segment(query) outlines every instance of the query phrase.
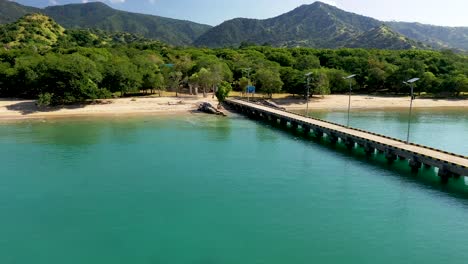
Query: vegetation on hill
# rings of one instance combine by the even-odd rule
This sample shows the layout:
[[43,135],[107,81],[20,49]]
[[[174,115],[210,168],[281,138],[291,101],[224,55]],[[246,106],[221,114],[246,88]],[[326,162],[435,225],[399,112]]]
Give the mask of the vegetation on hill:
[[213,28],[196,40],[195,44],[199,46],[217,47],[232,46],[237,46],[243,42],[255,43],[260,45],[266,43],[276,46],[284,46],[288,47],[305,46],[323,48],[336,48],[346,46],[348,40],[352,39],[358,35],[373,28],[378,27],[381,23],[374,19],[349,13],[332,6],[320,2],[316,2],[310,5],[304,5],[277,17],[263,20],[239,18],[224,22],[220,25]]
[[458,49],[468,51],[468,27],[447,27],[428,25],[418,23],[396,22],[388,22],[387,24],[393,29],[398,32],[410,38],[427,44],[436,48],[453,49]]
[[0,52],[0,97],[40,98],[40,104],[64,104],[109,97],[114,93],[121,95],[134,92],[171,90],[177,93],[184,91],[194,93],[218,90],[218,97],[223,100],[230,88],[243,92],[248,84],[257,86],[257,92],[269,95],[280,92],[304,95],[306,82],[305,74],[311,72],[311,94],[342,93],[348,91],[348,83],[342,78],[350,74],[357,74],[353,90],[358,93],[408,94],[409,88],[402,83],[410,78],[419,77],[415,91],[437,94],[456,95],[468,91],[468,57],[448,51],[401,50],[353,49],[276,48],[269,46],[251,46],[245,45],[241,48],[227,48],[217,49],[172,47],[156,42],[130,35],[114,36],[98,31],[78,30],[65,30],[50,19],[42,15],[31,15],[20,19],[17,23],[6,25],[14,34],[0,35],[0,43],[23,43],[19,45],[6,45]]
[[413,23],[391,22],[387,23],[371,18],[344,11],[333,6],[318,1],[310,5],[303,5],[290,12],[277,17],[263,20],[239,18],[227,21],[209,30],[197,39],[194,44],[198,46],[215,47],[236,47],[244,42],[261,45],[266,43],[278,47],[299,47],[331,48],[350,47],[398,49],[423,48],[432,47],[437,49],[446,48],[453,48],[468,51],[468,28],[458,28],[440,27]]
[[36,50],[45,50],[57,47],[65,48],[66,47],[74,47],[78,46],[85,47],[99,47],[110,46],[118,44],[143,43],[149,43],[159,46],[164,44],[156,41],[147,39],[142,36],[129,33],[119,32],[111,33],[100,30],[92,29],[65,29],[50,18],[41,14],[28,14],[13,23],[4,25],[0,25],[0,42],[5,49],[20,48],[28,48]]
[[193,22],[166,18],[157,16],[132,13],[113,9],[106,5],[100,2],[91,2],[84,4],[72,4],[60,6],[51,6],[44,9],[44,13],[53,18],[59,23],[67,28],[88,28],[99,29],[110,32],[125,32],[142,35],[147,38],[158,40],[169,44],[182,46],[189,45],[202,34],[212,26],[195,23]]
[[32,15],[27,15],[18,20],[17,22],[1,26],[0,27],[0,42],[8,49],[16,47],[23,47],[32,45],[47,46],[51,46],[57,43],[57,42],[64,34],[65,29],[50,18],[44,15],[38,14],[30,14]]
[[[319,2],[299,7],[292,11],[274,18],[263,20],[239,18],[227,21],[216,27],[185,21],[149,15],[138,14],[116,10],[100,2],[93,2],[80,4],[58,5],[42,9],[24,6],[8,0],[0,0],[0,24],[10,23],[27,14],[34,13],[43,13],[51,17],[67,29],[86,29],[101,30],[109,32],[125,32],[142,36],[149,39],[159,40],[171,45],[182,46],[193,45],[211,47],[238,47],[242,42],[260,45],[267,44],[278,47],[302,47],[331,48],[350,47],[395,49],[406,48],[420,48],[451,49],[461,52],[468,52],[468,27],[445,27],[403,22],[384,22],[371,18],[344,11],[333,6]],[[385,34],[380,30],[382,24],[386,24]]]
[[52,18],[67,29],[96,29],[111,32],[125,32],[140,35],[150,39],[162,41],[169,44],[182,46],[189,45],[202,34],[212,26],[209,26],[188,21],[166,18],[157,16],[140,14],[127,12],[114,9],[100,2],[93,2],[81,4],[58,5],[49,7],[42,9],[24,6],[18,4],[7,0],[0,0],[0,24],[6,23],[10,23],[27,14],[34,13],[42,13]]
[[347,46],[353,48],[368,48],[387,49],[398,50],[413,49],[420,48],[418,49],[430,48],[419,42],[419,43],[393,31],[392,29],[385,25],[380,26],[365,32],[354,39],[348,42]]

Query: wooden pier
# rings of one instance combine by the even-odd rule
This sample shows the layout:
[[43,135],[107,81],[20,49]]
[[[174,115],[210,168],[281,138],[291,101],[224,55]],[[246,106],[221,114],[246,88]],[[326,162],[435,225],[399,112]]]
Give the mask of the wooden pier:
[[288,124],[294,129],[299,129],[299,127],[306,133],[313,132],[316,136],[321,137],[326,136],[333,144],[340,140],[350,149],[354,149],[357,145],[363,148],[367,155],[371,155],[376,151],[382,152],[390,163],[398,159],[407,159],[410,166],[415,173],[424,165],[438,168],[438,175],[445,181],[452,177],[468,176],[468,157],[412,143],[407,144],[405,141],[374,133],[358,129],[345,127],[345,126],[322,120],[308,117],[255,103],[237,99],[229,99],[225,102],[239,112],[244,114],[250,117],[262,119],[287,126]]

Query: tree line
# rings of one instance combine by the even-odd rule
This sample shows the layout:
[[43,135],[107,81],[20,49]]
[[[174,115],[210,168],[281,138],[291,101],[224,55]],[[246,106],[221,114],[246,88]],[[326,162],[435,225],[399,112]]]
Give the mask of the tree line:
[[90,45],[73,46],[68,44],[47,49],[36,49],[31,46],[0,51],[0,97],[39,98],[41,104],[66,104],[101,98],[140,92],[158,93],[167,90],[178,93],[182,92],[207,96],[208,92],[221,90],[218,94],[231,89],[242,91],[249,85],[256,85],[256,91],[270,96],[281,92],[304,96],[306,92],[306,79],[305,74],[310,73],[310,86],[311,94],[346,93],[349,88],[349,82],[343,78],[351,74],[357,74],[353,81],[353,91],[358,93],[406,94],[410,91],[403,81],[416,77],[421,79],[414,90],[418,93],[440,94],[447,96],[457,96],[468,91],[468,56],[447,51],[406,50],[402,51],[355,49],[276,48],[266,46],[243,46],[239,48],[210,49],[206,48],[183,48],[151,43],[133,43],[101,47]]

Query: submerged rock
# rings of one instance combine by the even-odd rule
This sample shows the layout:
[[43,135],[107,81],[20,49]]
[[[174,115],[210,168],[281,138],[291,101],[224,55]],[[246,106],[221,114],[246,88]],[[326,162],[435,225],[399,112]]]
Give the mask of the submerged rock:
[[198,110],[199,111],[210,114],[212,114],[225,116],[227,115],[223,112],[219,110],[215,107],[209,103],[208,102],[204,102],[199,105]]

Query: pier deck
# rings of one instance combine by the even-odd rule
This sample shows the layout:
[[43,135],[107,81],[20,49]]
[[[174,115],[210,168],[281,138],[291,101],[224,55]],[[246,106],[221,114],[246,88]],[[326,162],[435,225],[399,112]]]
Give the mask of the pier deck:
[[412,143],[407,144],[406,142],[398,139],[354,128],[350,128],[337,124],[313,118],[308,117],[255,103],[237,99],[229,99],[225,102],[239,111],[250,116],[262,118],[275,122],[279,122],[286,125],[288,123],[295,128],[300,127],[308,133],[312,130],[316,134],[320,136],[326,135],[332,141],[336,142],[339,137],[351,150],[357,144],[365,149],[366,153],[370,154],[377,150],[385,153],[385,155],[390,162],[396,160],[397,157],[401,158],[408,159],[410,166],[416,171],[423,165],[437,167],[439,170],[439,174],[444,180],[451,177],[468,176],[468,157]]

